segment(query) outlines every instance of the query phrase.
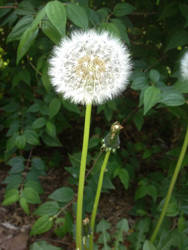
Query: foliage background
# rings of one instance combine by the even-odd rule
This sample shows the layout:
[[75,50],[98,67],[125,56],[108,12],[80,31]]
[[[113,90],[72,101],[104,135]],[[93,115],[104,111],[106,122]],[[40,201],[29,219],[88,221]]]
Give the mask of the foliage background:
[[[58,44],[62,36],[69,35],[72,30],[79,29],[95,28],[99,30],[105,29],[117,36],[125,42],[131,51],[134,69],[131,77],[129,89],[119,97],[102,105],[93,108],[91,135],[88,162],[88,174],[85,196],[85,213],[90,213],[95,192],[98,173],[102,159],[101,155],[97,156],[101,145],[101,139],[107,134],[111,124],[117,120],[125,127],[120,136],[122,148],[111,157],[102,190],[110,193],[113,189],[124,194],[120,197],[130,197],[131,208],[126,218],[133,218],[134,223],[130,226],[134,232],[125,239],[132,245],[132,249],[141,249],[144,239],[149,237],[157,218],[170,181],[181,146],[188,115],[186,101],[188,86],[181,78],[179,70],[180,59],[187,49],[188,41],[188,5],[186,0],[162,1],[137,0],[133,1],[101,1],[97,0],[51,1],[33,0],[11,1],[0,1],[0,6],[7,6],[0,9],[1,36],[0,51],[0,103],[1,163],[7,166],[7,177],[4,181],[6,189],[3,205],[9,205],[18,201],[26,214],[30,214],[29,204],[37,204],[48,201],[46,207],[51,206],[51,213],[43,208],[34,212],[40,219],[49,223],[42,228],[35,225],[31,231],[33,235],[42,233],[49,230],[55,224],[61,224],[61,230],[56,230],[56,234],[62,237],[68,232],[72,234],[72,213],[64,213],[62,224],[56,221],[50,222],[50,218],[55,215],[67,205],[73,199],[78,180],[78,176],[83,127],[84,107],[75,105],[64,100],[53,91],[48,76],[48,60],[54,44]],[[167,217],[156,243],[157,249],[180,249],[185,250],[188,244],[186,237],[188,230],[187,216],[188,212],[187,169],[188,158],[186,155],[183,165],[168,211]],[[53,193],[45,200],[41,200],[40,196],[44,191],[41,185],[39,176],[44,176],[58,168],[68,173],[68,183],[66,187],[59,187],[59,196]],[[106,244],[99,239],[99,243],[104,245],[105,249],[113,244],[108,237]],[[107,233],[108,225],[103,232],[103,236]],[[65,229],[66,222],[69,226]],[[74,201],[72,209],[74,211]]]

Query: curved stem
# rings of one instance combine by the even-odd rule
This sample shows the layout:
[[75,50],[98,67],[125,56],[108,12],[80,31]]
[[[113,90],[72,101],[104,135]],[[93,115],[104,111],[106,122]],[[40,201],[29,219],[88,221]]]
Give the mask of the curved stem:
[[183,145],[179,156],[178,161],[176,165],[176,167],[173,175],[171,181],[165,201],[160,217],[155,228],[150,240],[153,243],[155,240],[159,230],[162,223],[168,207],[169,202],[171,198],[172,192],[176,182],[179,172],[181,168],[182,163],[187,149],[188,143],[188,125],[186,131],[186,132]]
[[89,134],[90,130],[91,110],[92,106],[91,104],[87,104],[86,108],[85,121],[84,129],[83,142],[82,152],[80,168],[79,182],[78,189],[77,205],[76,224],[76,250],[82,250],[82,215],[83,201],[83,197],[85,178],[86,163],[88,148]]
[[104,174],[109,158],[111,152],[110,150],[106,152],[105,156],[101,169],[99,178],[98,183],[95,199],[92,212],[91,218],[90,229],[91,231],[89,243],[89,250],[93,250],[93,240],[95,224],[96,215],[99,201],[102,187]]

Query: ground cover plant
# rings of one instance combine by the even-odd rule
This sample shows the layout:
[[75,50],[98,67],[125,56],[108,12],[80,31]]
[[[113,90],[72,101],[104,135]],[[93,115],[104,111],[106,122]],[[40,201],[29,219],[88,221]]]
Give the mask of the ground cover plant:
[[[0,87],[1,119],[0,131],[1,135],[1,150],[0,154],[2,178],[1,205],[2,221],[0,227],[19,228],[20,224],[10,218],[12,213],[25,218],[26,227],[24,244],[16,249],[57,249],[134,249],[139,250],[188,249],[188,225],[187,216],[188,212],[187,169],[188,160],[186,152],[188,140],[187,125],[188,62],[186,52],[188,41],[187,20],[188,6],[187,1],[147,1],[96,1],[79,0],[69,1],[44,1],[40,0],[10,1],[0,1],[0,16],[1,30],[0,59],[1,83]],[[127,74],[129,84],[126,90],[110,98],[104,102],[97,96],[99,105],[93,105],[91,119],[90,138],[87,134],[88,145],[84,142],[85,153],[81,153],[85,108],[82,104],[87,104],[86,113],[86,125],[90,116],[92,101],[84,100],[82,94],[72,103],[66,95],[55,91],[49,71],[50,60],[54,46],[59,44],[62,38],[71,37],[74,32],[87,32],[92,29],[101,34],[106,32],[126,46],[128,52],[131,74]],[[12,246],[5,234],[0,232],[0,245],[2,249],[15,248],[16,237],[12,236]],[[99,57],[96,62],[100,67],[100,73],[106,69]],[[82,184],[79,178],[79,174],[84,165]],[[85,61],[93,71],[93,66],[85,57]],[[81,196],[76,193],[81,184]],[[81,154],[85,159],[80,166]]]

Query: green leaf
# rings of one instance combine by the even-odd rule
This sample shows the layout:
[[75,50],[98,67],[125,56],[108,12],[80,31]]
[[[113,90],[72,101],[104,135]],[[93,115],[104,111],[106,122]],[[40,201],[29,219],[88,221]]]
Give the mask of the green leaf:
[[128,190],[129,180],[129,175],[127,170],[122,168],[117,168],[114,173],[114,177],[117,176],[120,178],[121,182],[126,190],[127,188]]
[[[60,44],[59,43],[61,39],[61,35],[60,34],[53,24],[47,19],[48,20],[44,20],[41,25],[41,28],[44,33],[50,40],[56,44]],[[43,84],[45,80],[46,82],[46,79],[44,79],[45,77],[48,78],[45,74],[44,76],[44,72],[42,76],[43,78]]]
[[56,189],[50,196],[49,194],[49,199],[51,199],[59,202],[66,203],[67,203],[72,200],[74,196],[74,192],[73,192],[72,188],[67,187],[63,187],[58,189]]
[[[178,201],[177,202],[176,198],[172,197],[168,205],[166,212],[166,216],[173,217],[177,216],[179,212],[179,208]],[[164,205],[165,199],[164,199],[160,202],[159,207],[159,209],[161,212]]]
[[30,187],[27,187],[23,189],[22,193],[22,197],[24,197],[28,203],[35,204],[39,204],[41,202],[40,199],[39,195],[38,194],[34,189]]
[[124,23],[118,18],[114,19],[116,18],[112,19],[111,20],[112,24],[114,24],[117,28],[119,30],[119,34],[120,34],[122,40],[124,41],[129,45],[130,45],[130,41],[128,36],[127,29]]
[[65,35],[66,19],[66,13],[65,9],[64,4],[58,1],[52,1],[48,3],[45,8],[46,12],[47,15],[50,21],[55,27],[59,32],[63,37]]
[[84,29],[88,28],[88,17],[84,8],[76,4],[70,3],[69,2],[66,6],[67,14],[68,17],[75,25]]
[[155,246],[149,241],[147,239],[144,243],[143,248],[143,250],[156,250]]
[[41,234],[48,231],[52,228],[53,224],[53,220],[47,215],[43,215],[45,216],[40,217],[34,224],[32,227],[30,234],[31,236],[39,234]]
[[29,210],[29,207],[27,201],[24,197],[21,197],[19,201],[20,206],[24,211],[28,216],[30,212]]
[[33,169],[34,168],[37,170],[45,170],[46,167],[44,162],[41,158],[37,157],[33,157],[31,161],[31,165]]
[[29,129],[28,129],[24,131],[24,133],[26,137],[26,142],[29,144],[34,145],[38,145],[40,143],[38,137],[37,133],[33,130]]
[[17,156],[19,157],[15,157],[9,160],[7,164],[11,166],[12,167],[10,171],[9,170],[9,174],[14,174],[21,173],[24,169],[24,163],[25,159],[21,156]]
[[32,29],[36,29],[40,23],[41,26],[43,20],[42,20],[45,16],[46,12],[45,14],[45,8],[44,8],[40,10],[37,14],[33,22],[32,23],[31,29],[32,27]]
[[5,198],[2,203],[3,206],[7,206],[12,204],[19,200],[19,191],[16,189],[8,189],[10,190],[6,191],[5,196]]
[[184,104],[185,102],[184,96],[181,93],[173,91],[164,91],[163,93],[162,91],[162,96],[160,101],[161,103],[166,105],[169,106],[179,106]]
[[116,25],[117,24],[111,23],[101,23],[100,27],[102,30],[106,30],[110,33],[119,38],[121,37],[120,31]]
[[32,127],[33,129],[37,129],[41,128],[46,125],[46,119],[43,117],[39,117],[41,118],[38,118],[33,122]]
[[46,130],[47,134],[48,134],[53,137],[56,137],[56,128],[55,124],[50,121],[48,121],[46,125]]
[[30,250],[62,250],[62,248],[56,247],[50,244],[49,244],[45,241],[38,241],[34,243],[33,243],[30,248]]
[[23,34],[21,37],[18,47],[17,52],[17,61],[16,61],[18,65],[19,62],[22,58],[27,52],[33,43],[38,34],[38,29],[36,29],[28,28]]
[[29,180],[28,179],[24,186],[25,188],[28,187],[29,187],[35,190],[37,193],[42,194],[44,192],[42,187],[39,181]]
[[141,185],[141,187],[140,185],[136,191],[135,196],[135,200],[141,199],[142,198],[146,196],[147,195],[151,196],[153,198],[154,202],[156,202],[157,196],[157,190],[155,186],[151,185]]
[[142,76],[138,76],[134,78],[132,83],[131,88],[135,90],[141,90],[147,87],[148,85],[148,81],[146,77],[141,75]]
[[171,49],[177,48],[178,46],[182,46],[188,43],[188,32],[184,30],[176,30],[176,32],[171,35],[173,36],[169,37],[168,42],[168,43],[165,50],[167,51]]
[[16,138],[16,142],[15,145],[20,149],[24,149],[26,144],[26,138],[24,134],[20,135],[19,134]]
[[52,216],[58,213],[58,212],[60,208],[57,202],[53,201],[49,201],[42,204],[42,205],[37,208],[34,212],[34,215],[41,216],[45,215]]
[[20,71],[13,77],[12,82],[12,86],[13,88],[17,86],[20,82],[24,82],[29,85],[30,85],[31,81],[31,76],[30,72],[26,69],[24,69]]
[[64,100],[61,102],[63,103],[63,107],[69,111],[73,112],[77,114],[80,114],[81,113],[80,110],[76,104],[69,102],[68,102]]
[[188,82],[186,81],[180,81],[176,82],[173,86],[173,88],[181,93],[188,93]]
[[120,244],[121,241],[122,243],[124,239],[123,234],[125,232],[127,233],[129,229],[128,221],[125,219],[120,220],[117,224],[117,230],[115,243],[114,250],[119,250]]
[[61,147],[62,145],[58,138],[56,137],[51,137],[50,135],[44,134],[46,135],[43,135],[42,139],[47,146],[56,147]]
[[149,73],[149,77],[152,82],[157,83],[158,82],[160,78],[160,74],[157,70],[153,69],[151,69]]
[[49,112],[50,118],[54,117],[59,111],[61,107],[61,102],[59,98],[55,98],[50,102],[49,107]]
[[132,13],[135,9],[135,7],[128,3],[120,3],[116,4],[113,11],[115,16],[119,17],[127,15]]
[[30,26],[32,21],[33,21],[33,16],[29,15],[30,16],[25,16],[20,19],[13,28],[9,34],[7,38],[7,42],[10,42],[15,40],[19,40],[24,31]]
[[156,104],[159,102],[160,98],[160,89],[157,88],[153,86],[151,86],[147,88],[146,89],[144,92],[144,115]]

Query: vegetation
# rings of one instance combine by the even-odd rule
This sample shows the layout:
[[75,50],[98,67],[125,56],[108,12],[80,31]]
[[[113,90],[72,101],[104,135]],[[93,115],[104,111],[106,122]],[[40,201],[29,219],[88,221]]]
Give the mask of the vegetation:
[[[89,249],[91,215],[102,163],[105,169],[100,203],[107,209],[110,205],[104,202],[103,197],[108,194],[109,200],[114,191],[118,199],[124,199],[130,208],[128,213],[112,222],[98,209],[95,228],[93,249],[173,250],[175,249],[188,250],[188,191],[187,172],[188,158],[186,152],[188,140],[186,131],[188,118],[187,101],[188,85],[187,80],[183,80],[180,73],[180,63],[188,45],[188,5],[186,0],[163,1],[137,0],[122,1],[106,0],[74,0],[70,1],[60,0],[49,1],[37,0],[10,1],[0,0],[1,41],[0,46],[0,120],[1,146],[0,157],[1,165],[7,169],[7,175],[2,184],[6,188],[2,202],[2,206],[20,206],[28,218],[35,216],[35,221],[30,231],[30,236],[35,240],[51,229],[60,240],[70,234],[73,250],[75,241],[76,203],[80,164],[85,107],[71,103],[55,92],[48,75],[48,60],[54,45],[58,45],[62,37],[70,35],[73,30],[94,28],[98,30],[107,30],[122,40],[128,47],[132,57],[133,70],[130,80],[129,88],[120,96],[101,105],[93,106],[92,121],[89,141],[83,211],[83,250]],[[111,126],[117,120],[123,127],[120,133],[120,149],[110,155],[107,166],[103,164],[105,153],[101,148],[103,139],[110,133]],[[45,190],[42,179],[50,174],[55,176],[56,171],[62,175],[62,183],[49,194]],[[29,246],[30,250],[54,250],[67,249],[63,244],[37,240]]]

